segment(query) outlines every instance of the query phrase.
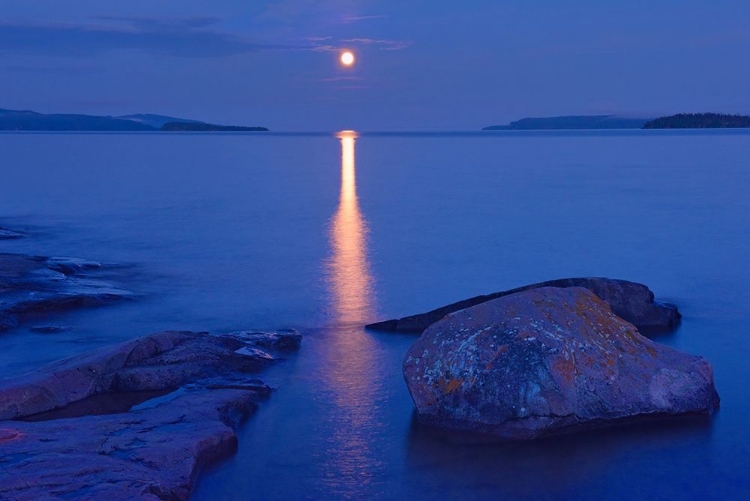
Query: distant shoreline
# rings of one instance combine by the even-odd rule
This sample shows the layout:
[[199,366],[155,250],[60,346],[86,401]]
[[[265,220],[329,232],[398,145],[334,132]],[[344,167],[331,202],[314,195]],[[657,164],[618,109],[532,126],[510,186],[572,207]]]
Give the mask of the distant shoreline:
[[102,116],[71,114],[43,114],[27,110],[14,110],[0,109],[0,131],[31,132],[156,132],[164,131],[173,132],[208,132],[212,131],[237,132],[267,132],[268,128],[257,126],[233,126],[212,124],[200,121],[153,114],[139,114],[119,116]]
[[505,125],[497,125],[485,127],[482,131],[535,130],[607,130],[630,129],[710,129],[733,128],[750,128],[750,116],[721,114],[717,113],[682,113],[653,119],[639,118],[630,118],[613,115],[597,115],[563,116],[532,118],[524,118]]
[[750,116],[710,113],[688,114],[683,113],[674,115],[662,117],[652,120],[643,125],[643,129],[707,129],[750,128]]

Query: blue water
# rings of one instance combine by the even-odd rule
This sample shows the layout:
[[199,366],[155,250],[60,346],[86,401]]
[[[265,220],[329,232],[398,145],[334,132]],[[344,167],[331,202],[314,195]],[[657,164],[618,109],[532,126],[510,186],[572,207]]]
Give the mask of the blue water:
[[[750,452],[748,370],[750,307],[750,195],[750,133],[743,131],[603,131],[594,132],[506,132],[482,134],[257,135],[247,134],[0,134],[0,225],[29,230],[32,238],[0,242],[0,251],[72,256],[130,265],[124,280],[140,299],[105,308],[72,313],[43,322],[74,327],[55,335],[30,333],[25,327],[0,335],[0,378],[18,374],[65,355],[166,328],[223,331],[245,328],[297,328],[306,334],[302,351],[264,376],[280,388],[241,431],[238,455],[202,477],[194,499],[640,499],[747,499],[750,495],[750,471],[744,464]],[[414,313],[470,296],[555,278],[590,275],[623,278],[647,283],[661,299],[677,302],[684,316],[681,328],[656,340],[706,358],[713,364],[722,407],[712,419],[691,419],[528,443],[499,445],[457,445],[432,434],[413,421],[412,405],[401,376],[401,360],[413,336],[363,331],[363,323]]]

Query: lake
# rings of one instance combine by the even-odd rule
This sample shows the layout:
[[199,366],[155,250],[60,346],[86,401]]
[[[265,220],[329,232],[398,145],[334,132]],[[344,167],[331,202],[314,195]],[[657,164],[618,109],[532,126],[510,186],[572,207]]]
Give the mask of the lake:
[[[29,231],[33,238],[0,242],[0,252],[72,256],[126,265],[124,283],[140,297],[135,301],[63,315],[44,322],[72,326],[70,332],[33,334],[25,326],[0,335],[0,377],[13,376],[63,356],[164,329],[211,330],[295,328],[305,334],[302,350],[261,377],[279,388],[241,430],[238,455],[201,477],[194,499],[618,499],[748,499],[750,487],[747,372],[750,353],[750,195],[750,131],[643,131],[639,130],[417,134],[170,134],[0,133],[1,172],[0,225]],[[713,365],[722,408],[711,420],[698,418],[615,429],[529,443],[464,445],[443,440],[418,425],[401,373],[402,358],[414,336],[364,331],[367,322],[425,311],[456,300],[550,279],[579,276],[604,276],[646,283],[659,299],[677,303],[684,316],[679,330],[655,340],[708,359]]]

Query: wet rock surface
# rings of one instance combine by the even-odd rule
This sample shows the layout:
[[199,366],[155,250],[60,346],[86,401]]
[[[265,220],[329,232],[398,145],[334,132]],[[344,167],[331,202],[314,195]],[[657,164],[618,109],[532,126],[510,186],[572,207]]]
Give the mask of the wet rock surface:
[[43,334],[52,334],[64,332],[71,330],[71,327],[66,326],[44,325],[40,325],[34,326],[29,327],[29,331],[31,332]]
[[291,351],[299,349],[302,339],[302,335],[291,329],[269,332],[247,331],[237,331],[227,334],[227,336],[237,337],[245,342],[249,346],[258,348],[285,351]]
[[501,439],[528,439],[638,419],[697,413],[711,413],[718,405],[719,399],[714,386],[712,368],[704,359],[679,352],[643,337],[633,325],[614,315],[608,305],[588,289],[543,287],[532,289],[485,302],[452,314],[429,327],[407,352],[403,366],[404,376],[422,422],[449,429],[470,431]]
[[[268,395],[271,389],[255,376],[276,360],[271,354],[245,354],[242,350],[251,346],[234,336],[214,336],[207,333],[175,332],[160,333],[87,353],[55,363],[32,375],[0,384],[0,445],[0,498],[24,500],[81,498],[90,499],[188,499],[200,470],[234,453],[237,446],[236,427],[256,409],[260,399]],[[78,408],[65,415],[66,410],[76,406],[83,408],[83,415]],[[300,334],[288,332],[295,340]],[[145,391],[146,401],[138,396]]]
[[646,285],[623,280],[592,277],[594,278],[574,278],[553,280],[486,295],[478,296],[447,305],[425,313],[370,324],[366,327],[377,330],[422,333],[431,325],[451,313],[502,297],[524,291],[545,287],[556,287],[560,288],[581,287],[588,289],[609,304],[615,314],[634,325],[644,333],[662,332],[672,330],[680,323],[681,315],[674,304],[654,301],[654,294]]
[[117,284],[105,279],[101,275],[105,267],[95,262],[70,258],[47,257],[0,253],[0,332],[16,327],[19,323],[58,312],[84,307],[97,306],[132,297],[131,293]]

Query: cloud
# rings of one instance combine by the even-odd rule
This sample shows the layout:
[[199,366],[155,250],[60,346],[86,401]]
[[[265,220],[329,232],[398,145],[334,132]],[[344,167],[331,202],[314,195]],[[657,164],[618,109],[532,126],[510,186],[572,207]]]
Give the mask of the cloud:
[[211,16],[194,16],[180,17],[158,16],[128,16],[106,15],[100,15],[90,17],[97,20],[128,24],[136,28],[145,29],[173,29],[177,30],[184,29],[200,29],[219,24],[221,20],[220,18]]
[[205,57],[228,56],[261,50],[278,49],[303,49],[307,47],[258,43],[236,35],[216,29],[219,19],[209,17],[188,17],[182,18],[160,17],[129,17],[102,16],[92,19],[96,22],[76,24],[0,20],[0,53],[69,56],[84,56],[95,55],[115,50],[137,50],[153,54],[200,58]]
[[410,42],[395,40],[376,39],[366,38],[351,38],[342,40],[343,43],[354,44],[379,46],[380,49],[393,51],[398,50],[402,50],[408,48],[411,44]]
[[362,21],[387,18],[387,15],[346,15],[342,17],[342,21],[347,24]]
[[322,78],[317,81],[322,82],[354,82],[363,81],[364,79],[360,77],[354,76],[336,76],[334,77]]
[[393,51],[402,50],[411,46],[411,42],[396,40],[377,39],[365,38],[353,38],[334,40],[333,37],[309,37],[305,39],[311,44],[307,50],[319,52],[332,52],[339,51],[345,48],[351,48],[351,46],[374,46],[382,50]]
[[3,71],[18,73],[55,74],[60,75],[73,75],[75,76],[97,74],[102,72],[103,68],[91,66],[54,66],[47,65],[41,66],[21,64],[14,65],[2,66]]

